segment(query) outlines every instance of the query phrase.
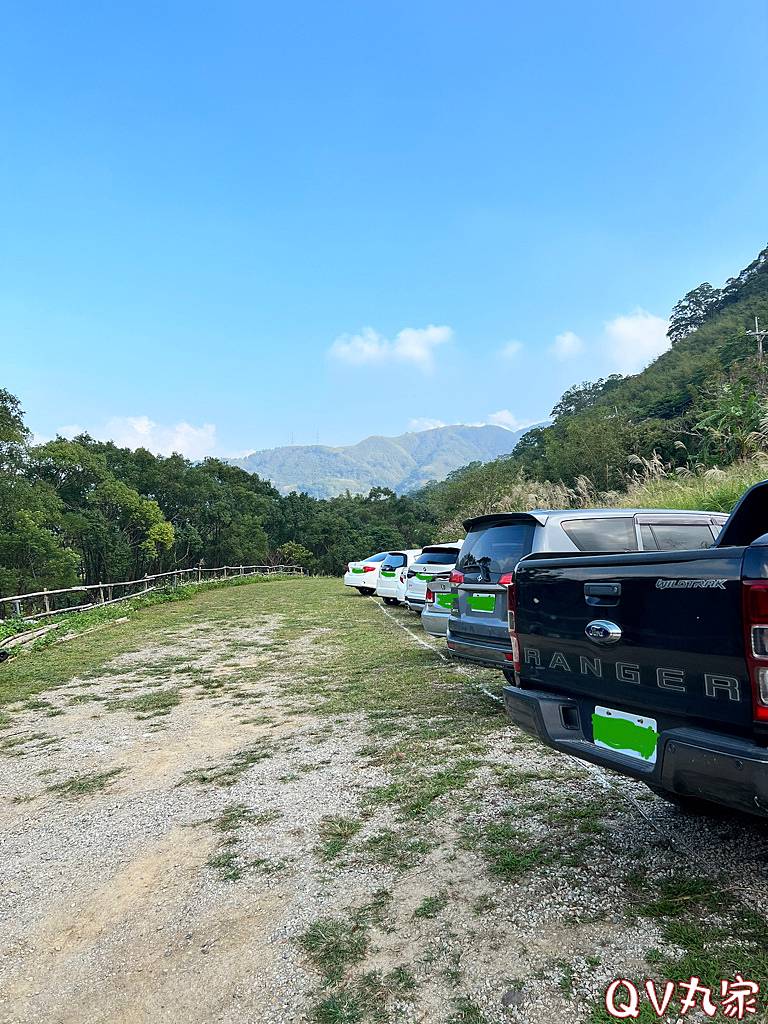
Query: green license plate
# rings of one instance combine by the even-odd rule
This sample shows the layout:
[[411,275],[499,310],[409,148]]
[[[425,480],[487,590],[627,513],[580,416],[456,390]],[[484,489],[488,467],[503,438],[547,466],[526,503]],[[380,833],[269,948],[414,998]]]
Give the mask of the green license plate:
[[595,745],[616,751],[649,764],[655,764],[658,739],[657,721],[651,717],[634,715],[619,710],[596,706],[592,716],[593,738]]
[[493,613],[495,609],[496,596],[494,594],[482,593],[471,593],[467,595],[467,602],[468,606],[471,610],[476,612]]

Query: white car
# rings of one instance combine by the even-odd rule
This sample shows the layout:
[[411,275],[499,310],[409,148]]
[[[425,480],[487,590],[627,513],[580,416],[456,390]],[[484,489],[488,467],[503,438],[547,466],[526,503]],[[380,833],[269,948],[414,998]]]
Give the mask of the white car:
[[343,578],[344,585],[356,588],[363,595],[369,595],[375,593],[381,565],[389,553],[381,552],[361,561],[353,561],[348,563],[348,569]]
[[425,546],[421,553],[407,570],[406,584],[404,596],[404,601],[409,610],[420,613],[425,606],[427,585],[435,578],[448,578],[459,556],[463,541],[459,540],[455,542]]
[[376,591],[377,596],[381,597],[386,604],[399,604],[405,599],[406,571],[420,553],[422,549],[409,549],[389,552],[381,564]]

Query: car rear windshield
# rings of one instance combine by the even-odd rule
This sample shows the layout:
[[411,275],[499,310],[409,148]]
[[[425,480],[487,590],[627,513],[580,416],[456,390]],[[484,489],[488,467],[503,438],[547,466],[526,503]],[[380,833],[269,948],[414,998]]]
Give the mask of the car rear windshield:
[[387,570],[399,568],[406,565],[406,555],[397,553],[395,554],[388,554],[382,564],[382,569],[387,569]]
[[634,519],[627,517],[602,518],[592,517],[584,519],[576,519],[561,523],[563,529],[579,550],[595,552],[599,551],[612,552],[634,551],[638,549]]
[[414,564],[434,564],[445,565],[454,564],[456,560],[458,552],[457,550],[442,550],[438,551],[426,552],[416,558]]
[[477,572],[482,574],[485,580],[493,581],[501,575],[513,571],[518,561],[531,551],[534,531],[534,523],[522,521],[480,527],[469,532],[461,550],[460,556],[456,566],[457,570],[466,573]]
[[366,562],[382,562],[387,556],[387,552],[382,552],[369,557],[370,558],[365,559]]

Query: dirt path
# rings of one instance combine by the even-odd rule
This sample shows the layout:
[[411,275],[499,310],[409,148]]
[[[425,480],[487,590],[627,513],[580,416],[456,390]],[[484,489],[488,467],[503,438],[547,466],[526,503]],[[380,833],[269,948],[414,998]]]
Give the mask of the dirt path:
[[[604,780],[512,731],[489,696],[500,687],[492,673],[460,673],[398,627],[419,625],[400,611],[392,621],[333,581],[307,580],[208,595],[158,621],[153,634],[110,654],[108,639],[99,663],[34,700],[11,705],[0,743],[1,1020],[10,1024],[69,1022],[348,1022],[362,1021],[561,1022],[603,1019],[591,1008],[612,976],[646,976],[658,954],[664,967],[700,948],[716,966],[760,970],[758,916],[736,940],[722,934],[733,908],[722,896],[734,863],[750,888],[739,914],[759,909],[767,888],[763,826],[729,820],[686,819],[630,782]],[[700,928],[696,937],[669,930],[681,913]]]

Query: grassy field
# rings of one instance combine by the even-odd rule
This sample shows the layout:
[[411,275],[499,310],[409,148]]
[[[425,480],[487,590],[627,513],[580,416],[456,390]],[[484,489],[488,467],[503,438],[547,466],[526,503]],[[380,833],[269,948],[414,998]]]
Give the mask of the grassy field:
[[[440,641],[427,641],[415,616],[348,592],[335,580],[305,578],[210,590],[184,602],[145,608],[121,623],[18,658],[0,667],[3,830],[8,839],[1,880],[8,895],[3,924],[9,940],[0,975],[13,1020],[313,1021],[319,1024],[387,1021],[482,1022],[607,1021],[599,998],[613,977],[701,977],[712,983],[738,972],[767,982],[765,826],[733,819],[687,819],[633,782],[605,776],[544,748],[507,725],[499,703],[501,676],[448,663]],[[645,1005],[640,1020],[658,1019]]]

